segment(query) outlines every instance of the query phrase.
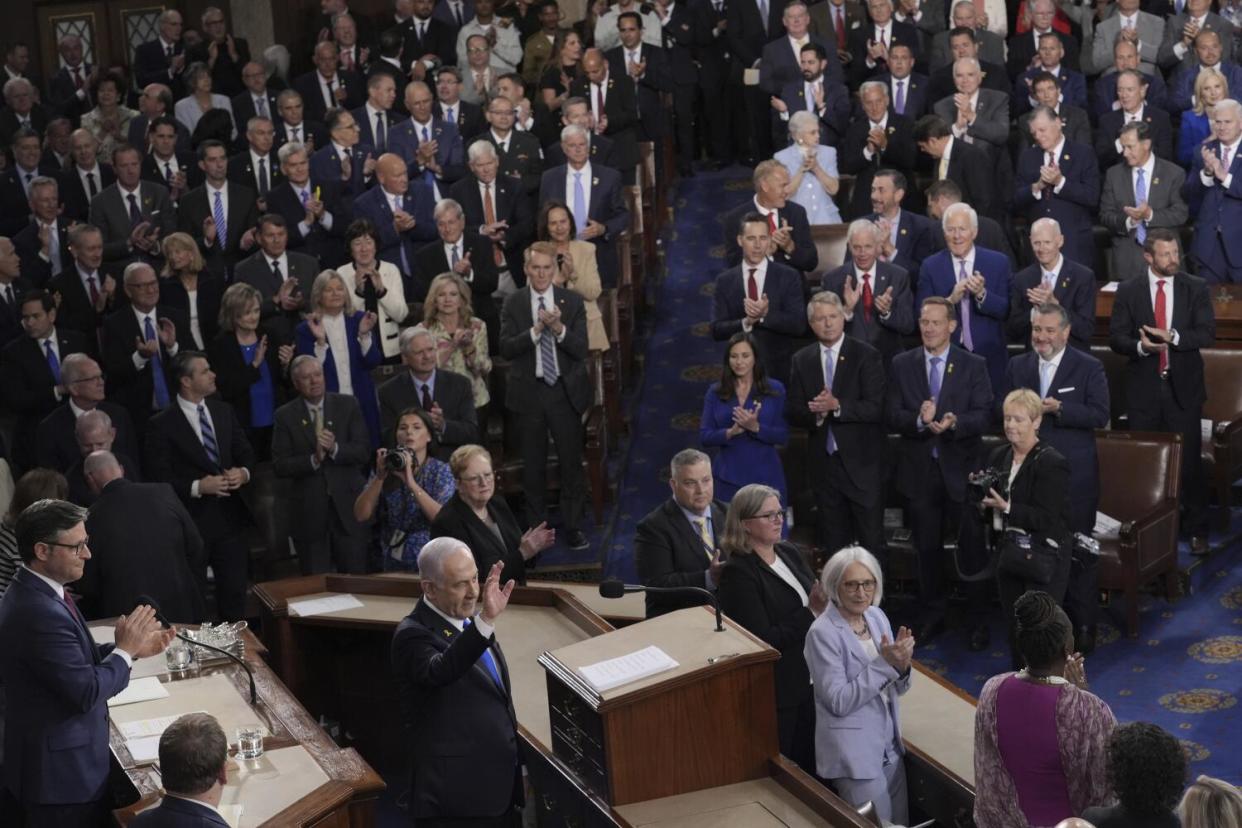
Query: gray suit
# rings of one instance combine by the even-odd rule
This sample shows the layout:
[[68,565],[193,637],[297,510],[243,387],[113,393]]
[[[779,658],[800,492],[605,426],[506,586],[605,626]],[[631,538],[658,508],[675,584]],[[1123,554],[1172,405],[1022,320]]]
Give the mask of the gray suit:
[[[1005,41],[1000,35],[985,29],[976,29],[975,37],[979,47],[978,58],[981,62],[990,63],[1000,66],[1005,66]],[[929,62],[929,74],[952,63],[953,59],[948,30],[935,34],[932,39],[931,52]]]
[[[1164,21],[1155,15],[1142,11],[1138,11],[1136,25],[1139,36],[1139,47],[1140,71],[1149,75],[1155,72],[1159,54],[1164,35]],[[1104,75],[1115,72],[1113,50],[1121,29],[1121,16],[1114,12],[1104,20],[1096,24],[1091,49],[1091,64]]]
[[[979,88],[976,106],[976,118],[965,134],[977,145],[984,142],[994,148],[1002,150],[1006,148],[1009,136],[1009,96],[996,90]],[[933,109],[936,114],[941,116],[951,125],[956,121],[957,113],[954,98],[951,94],[935,103]]]
[[[1189,18],[1187,14],[1183,13],[1166,18],[1163,38],[1158,55],[1158,63],[1160,67],[1171,70],[1175,67],[1185,68],[1196,63],[1196,57],[1192,42],[1179,61],[1174,48],[1181,40],[1183,30]],[[1215,12],[1209,12],[1201,29],[1217,31],[1220,36],[1222,50],[1220,59],[1224,62],[1233,62],[1233,41],[1235,29],[1231,23]]]
[[[122,195],[118,182],[102,189],[90,203],[89,222],[100,229],[103,234],[105,263],[126,263],[141,256],[141,251],[131,251],[128,247],[130,234],[134,225],[131,221],[128,200]],[[144,180],[139,183],[136,203],[143,221],[147,221],[159,229],[159,236],[161,240],[176,230],[176,214],[166,187]]]
[[[1100,203],[1099,220],[1113,234],[1112,257],[1112,271],[1116,279],[1124,280],[1141,276],[1147,271],[1141,248],[1135,238],[1135,230],[1126,227],[1127,217],[1122,208],[1136,206],[1132,169],[1125,163],[1118,163],[1106,172]],[[1148,204],[1153,208],[1153,217],[1148,224],[1148,230],[1156,228],[1178,228],[1187,221],[1188,209],[1181,193],[1186,174],[1181,167],[1167,160],[1155,158],[1152,179],[1148,184]]]
[[[294,329],[300,320],[298,311],[283,311],[274,304],[274,297],[280,287],[266,254],[259,250],[237,264],[234,273],[234,282],[249,284],[260,292],[263,298],[261,309],[263,321],[273,325],[283,342],[292,342]],[[302,310],[309,310],[311,287],[320,270],[317,260],[313,256],[287,250],[287,272],[283,274],[285,279],[295,278],[303,300]]]
[[332,432],[336,439],[335,453],[316,465],[314,458],[316,443],[315,429],[305,400],[299,397],[281,406],[275,413],[272,452],[275,474],[292,480],[289,501],[290,532],[297,546],[303,574],[328,572],[333,550],[339,569],[349,573],[363,573],[367,570],[365,544],[370,526],[353,518],[353,504],[364,486],[367,468],[372,457],[370,437],[358,402],[353,396],[327,393],[323,402],[324,429]]
[[[485,90],[479,90],[475,88],[474,71],[467,65],[463,65],[461,69],[462,77],[462,87],[460,93],[460,99],[470,103],[486,106],[489,96]],[[494,87],[500,75],[511,71],[502,64],[498,63],[494,56],[489,63],[490,73],[489,83]]]

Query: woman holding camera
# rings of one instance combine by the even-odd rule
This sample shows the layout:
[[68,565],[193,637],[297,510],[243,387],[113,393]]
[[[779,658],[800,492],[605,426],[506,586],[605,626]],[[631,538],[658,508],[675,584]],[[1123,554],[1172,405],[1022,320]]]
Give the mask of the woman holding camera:
[[417,557],[420,550],[431,538],[431,524],[457,489],[448,464],[429,456],[428,449],[432,439],[433,425],[429,415],[421,409],[410,408],[400,414],[395,430],[396,447],[392,450],[381,448],[377,451],[375,471],[354,504],[354,518],[361,522],[370,520],[378,509],[380,513],[380,531],[383,571],[401,570],[417,571]]
[[1072,548],[1069,512],[1069,464],[1057,450],[1039,443],[1038,431],[1042,420],[1043,405],[1039,395],[1030,389],[1017,389],[1007,395],[1003,404],[1004,431],[1008,444],[996,448],[989,457],[986,469],[1000,472],[1003,496],[994,485],[980,501],[984,519],[993,531],[993,548],[998,551],[997,564],[998,588],[1015,667],[1020,666],[1014,641],[1014,604],[1023,593],[1035,589],[1048,593],[1058,604],[1063,600],[1069,577]]

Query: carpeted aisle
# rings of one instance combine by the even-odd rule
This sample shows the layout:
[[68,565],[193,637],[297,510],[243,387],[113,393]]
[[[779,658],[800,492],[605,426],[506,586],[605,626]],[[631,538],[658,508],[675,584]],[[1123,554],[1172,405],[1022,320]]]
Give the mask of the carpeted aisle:
[[[667,272],[645,317],[647,331],[645,373],[631,405],[631,434],[617,467],[618,502],[609,529],[602,532],[604,573],[631,582],[638,580],[632,554],[633,532],[639,519],[669,495],[667,461],[679,449],[698,445],[698,425],[704,392],[719,373],[721,344],[711,340],[712,284],[724,262],[719,216],[750,197],[749,170],[734,168],[723,173],[702,174],[678,185],[674,226],[665,240]],[[1242,783],[1242,712],[1237,705],[1242,689],[1242,510],[1236,510],[1232,534],[1212,540],[1222,550],[1191,571],[1191,593],[1172,606],[1159,597],[1143,597],[1140,638],[1124,638],[1120,597],[1106,613],[1099,648],[1087,661],[1092,688],[1108,702],[1121,721],[1143,719],[1157,723],[1184,741],[1191,755],[1191,776],[1205,773]],[[994,648],[984,653],[970,653],[959,635],[944,634],[917,652],[918,658],[967,691],[977,695],[987,677],[1007,669],[1008,657],[1000,643],[1004,637],[998,611],[992,621]],[[1183,567],[1193,562],[1184,554]]]

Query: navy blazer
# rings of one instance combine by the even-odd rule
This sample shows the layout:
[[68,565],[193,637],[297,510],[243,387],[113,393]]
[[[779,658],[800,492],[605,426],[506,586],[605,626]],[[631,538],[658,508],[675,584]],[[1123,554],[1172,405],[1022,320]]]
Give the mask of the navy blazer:
[[[970,328],[974,353],[984,357],[987,363],[988,373],[994,389],[1000,387],[1008,357],[1005,323],[1009,309],[1009,297],[1011,270],[1008,259],[1001,253],[974,246],[974,270],[984,275],[986,289],[982,303],[968,293],[960,302],[957,311],[958,326],[952,337],[953,344],[961,346],[962,340],[962,303],[970,302]],[[957,267],[950,252],[946,248],[924,260],[920,268],[914,306],[921,308],[923,300],[931,296],[948,297],[957,282]]]
[[[416,219],[414,228],[399,234],[394,225],[393,209],[390,198],[380,186],[375,187],[358,197],[352,205],[355,218],[366,218],[374,224],[379,234],[380,240],[378,255],[381,260],[394,264],[402,274],[407,291],[413,286],[413,272],[415,265],[415,255],[423,245],[437,238],[434,216],[434,195],[421,181],[410,181],[409,188],[402,198],[403,209]],[[406,261],[402,261],[403,249]]]
[[[1093,104],[1089,111],[1093,120],[1099,120],[1106,112],[1114,111],[1113,104],[1117,101],[1116,86],[1119,75],[1113,71],[1095,80],[1093,86]],[[1169,101],[1169,91],[1161,73],[1157,72],[1151,75],[1143,74],[1147,85],[1146,103],[1172,114],[1172,105]]]
[[[40,228],[34,219],[11,239],[21,260],[21,276],[37,287],[46,288],[51,279],[59,273],[53,273],[51,261],[43,258],[41,254],[42,248],[38,233]],[[56,219],[57,238],[62,269],[73,267],[73,258],[69,248],[69,228],[73,221],[61,214]],[[0,336],[0,344],[4,341]]]
[[[1205,186],[1201,177],[1204,167],[1201,153],[1193,153],[1192,164],[1182,189],[1184,199],[1189,203],[1199,202],[1200,206],[1195,223],[1195,232],[1190,248],[1190,255],[1200,262],[1211,261],[1219,255],[1218,251],[1223,248],[1225,258],[1232,267],[1242,267],[1242,203],[1242,163],[1238,157],[1241,153],[1235,153],[1230,163],[1231,185],[1227,188],[1214,178],[1211,186]],[[1211,140],[1205,145],[1214,155],[1220,156],[1220,140]]]
[[[771,94],[776,94],[788,85],[803,82],[803,76],[800,64],[800,53],[796,54],[789,38],[783,33],[765,44],[762,50],[760,66],[760,84],[763,90]],[[845,81],[844,73],[839,60],[829,59],[824,72],[825,79],[834,81],[834,85],[844,85]],[[808,44],[819,44],[830,57],[836,55],[836,44],[820,36],[808,33]]]
[[378,155],[388,151],[392,128],[400,122],[401,118],[391,110],[384,112],[385,138],[386,144],[381,147],[375,136],[375,122],[370,120],[365,104],[351,111],[351,112],[359,128],[360,143],[374,147]]
[[1094,267],[1095,251],[1093,231],[1099,204],[1101,181],[1098,164],[1092,147],[1065,140],[1057,163],[1064,178],[1062,189],[1054,194],[1046,189],[1038,200],[1032,192],[1031,186],[1038,181],[1047,153],[1037,146],[1024,149],[1018,158],[1013,209],[1016,214],[1025,214],[1030,224],[1043,217],[1057,219],[1065,239],[1063,250],[1064,257],[1089,267]]
[[[843,83],[825,78],[823,87],[825,96],[825,112],[818,118],[820,126],[820,143],[829,146],[837,147],[846,132],[850,117],[850,92]],[[800,80],[783,85],[780,90],[780,98],[787,106],[790,115],[799,111],[813,111],[814,103],[806,101],[805,81]],[[780,118],[774,111],[772,117],[776,120],[777,131],[782,135],[778,146],[788,145],[788,121]]]
[[[887,290],[892,289],[893,304],[889,316],[883,317],[874,308],[870,322],[864,316],[861,294],[851,316],[846,319],[845,334],[867,343],[879,351],[887,367],[893,357],[902,350],[903,338],[913,333],[916,329],[910,280],[906,270],[894,264],[876,262],[872,279],[872,295],[877,298]],[[847,278],[856,278],[854,264],[848,263],[825,273],[820,287],[843,298]],[[854,286],[861,290],[861,283]]]
[[[896,113],[896,101],[891,72],[885,71],[873,79],[886,85],[889,95],[890,118],[893,114],[898,114],[914,122],[924,115],[930,113],[933,100],[930,95],[931,88],[928,76],[913,72],[904,79],[903,91],[905,96],[903,112]],[[855,114],[861,114],[861,102],[855,109]]]
[[[1194,62],[1177,72],[1170,80],[1168,104],[1170,109],[1179,113],[1193,108],[1194,84],[1202,67],[1198,62]],[[1238,94],[1235,90],[1242,90],[1242,66],[1223,59],[1217,67],[1225,77],[1228,88],[1232,96]]]
[[107,700],[123,690],[129,682],[130,670],[123,659],[107,657],[114,646],[96,644],[81,619],[43,580],[20,568],[0,604],[0,639],[7,643],[0,651],[0,671],[10,711],[5,728],[4,782],[10,794],[23,804],[58,805],[102,800],[106,794],[110,762]]
[[[1063,63],[1060,69],[1059,77],[1062,102],[1085,110],[1089,107],[1086,80],[1082,73],[1069,68]],[[1033,109],[1030,102],[1031,90],[1030,82],[1037,75],[1045,71],[1042,66],[1027,68],[1018,78],[1013,85],[1011,96],[1011,116],[1015,118]]]
[[[436,160],[441,167],[441,174],[435,178],[444,188],[461,178],[465,171],[465,158],[462,138],[456,125],[433,117],[428,129],[429,138],[437,143]],[[398,155],[407,162],[410,180],[423,177],[423,169],[416,163],[416,154],[421,141],[422,127],[416,125],[412,118],[407,118],[393,125],[388,136],[388,151]]]
[[[363,353],[359,339],[359,325],[364,314],[361,310],[344,316],[346,338],[349,354],[350,378],[353,390],[353,396],[357,398],[367,425],[373,449],[379,447],[382,435],[377,394],[371,375],[371,370],[380,364],[383,358],[379,343],[378,324],[372,331],[368,350]],[[322,364],[326,391],[340,394],[340,381],[330,344]],[[315,354],[315,341],[306,322],[299,323],[294,333],[296,354]]]
[[[54,176],[59,179],[59,197],[63,210],[62,215],[68,219],[86,223],[90,210],[90,196],[82,182],[82,178],[76,165],[70,162],[67,168]],[[115,182],[115,175],[110,165],[99,160],[99,177],[96,195]]]
[[[767,263],[763,292],[769,299],[769,313],[751,329],[761,350],[758,355],[769,375],[784,383],[788,380],[791,355],[799,343],[797,339],[806,333],[806,314],[801,275],[792,269],[774,262]],[[721,271],[715,281],[712,334],[715,341],[724,341],[743,329],[742,321],[745,317],[745,263]]]
[[[1071,530],[1090,533],[1094,525],[1100,487],[1095,429],[1107,428],[1110,417],[1110,393],[1103,364],[1090,353],[1067,347],[1047,389],[1047,396],[1061,402],[1060,412],[1043,414],[1039,431],[1040,441],[1056,449],[1069,461],[1071,486],[1074,495],[1071,499]],[[1027,388],[1039,393],[1041,386],[1038,354],[1032,351],[1012,357],[1007,368],[1005,393],[1016,388]],[[998,402],[1004,398],[998,394]]]
[[167,796],[161,800],[159,805],[137,815],[130,825],[136,828],[226,828],[228,824],[216,811],[203,804],[195,803],[183,798]]
[[[768,378],[769,395],[758,397],[753,387],[750,396],[740,404],[736,394],[721,400],[719,383],[712,383],[705,393],[700,424],[700,441],[703,446],[717,448],[712,464],[713,477],[736,490],[751,483],[760,483],[771,486],[780,492],[782,501],[786,499],[786,480],[777,448],[785,445],[788,440],[789,430],[784,414],[786,388],[778,379]],[[751,411],[758,411],[758,432],[746,430],[732,438],[725,433],[733,424],[733,411],[739,404]]]
[[[851,88],[857,88],[864,81],[887,72],[887,64],[883,61],[877,61],[874,68],[869,68],[866,64],[867,44],[875,39],[875,24],[869,21],[858,28],[850,31],[848,38],[848,49],[854,57],[850,64]],[[895,43],[903,44],[909,47],[916,62],[921,62],[921,43],[918,29],[913,25],[893,18],[890,22],[890,37],[888,43],[890,47]],[[830,57],[835,53],[829,50]]]
[[[162,40],[158,37],[138,45],[135,49],[133,59],[133,73],[137,88],[141,89],[150,84],[156,83],[169,86],[175,101],[185,96],[185,90],[183,78],[184,69],[189,66],[188,61],[183,64],[183,69],[170,76],[171,62],[169,56],[165,53]],[[185,43],[179,39],[173,46],[173,56],[183,55],[185,51]]]
[[[899,216],[896,243],[896,251],[891,263],[911,274],[916,274],[922,262],[936,250],[937,223],[910,210],[902,209]],[[880,219],[879,213],[870,212],[864,218],[877,223]],[[847,245],[845,262],[851,262],[851,256]]]
[[343,179],[341,173],[341,158],[332,142],[328,141],[310,156],[310,174],[313,182],[340,182],[345,196],[359,196],[375,182],[374,174],[368,179],[364,172],[365,161],[369,157],[374,158],[378,157],[372,146],[358,143],[348,150],[351,161],[351,172],[348,180]]
[[[1057,301],[1069,314],[1071,322],[1070,345],[1084,352],[1090,353],[1090,341],[1095,328],[1096,280],[1091,270],[1061,256],[1061,267],[1053,292]],[[1043,280],[1043,267],[1037,262],[1013,274],[1009,295],[1010,304],[1007,330],[1010,342],[1020,344],[1029,350],[1031,346],[1031,304],[1027,298],[1027,290],[1040,285]]]
[[975,469],[982,446],[982,436],[990,425],[993,394],[984,359],[952,344],[945,356],[939,397],[935,400],[937,421],[950,412],[957,416],[956,427],[938,435],[919,425],[921,404],[931,398],[924,347],[919,346],[899,354],[892,362],[886,396],[886,418],[888,429],[901,435],[894,478],[898,492],[911,499],[923,498],[929,474],[939,473],[950,499],[960,502],[964,499],[966,475]]
[[[616,237],[629,228],[631,219],[630,213],[623,200],[621,174],[614,169],[591,164],[590,168],[592,177],[588,208],[588,218],[604,225],[606,229],[605,233],[590,240],[596,247],[596,257],[603,287],[614,287],[619,283],[620,266],[615,243]],[[572,209],[572,193],[567,191],[568,164],[544,170],[539,189],[538,203],[542,204],[550,200],[556,200]]]
[[[864,155],[871,126],[868,118],[862,113],[852,117],[839,146],[838,162],[841,173],[855,175],[855,182],[848,205],[844,205],[843,213],[852,216],[863,216],[872,212],[871,187],[876,173],[881,169],[892,168],[899,170],[909,179],[913,177],[919,156],[913,137],[913,122],[907,117],[893,113],[891,106],[887,118],[887,144],[884,150],[874,154],[869,161]],[[908,208],[920,201],[919,194],[908,192],[903,202]]]
[[[771,260],[803,272],[814,271],[818,265],[818,251],[810,235],[810,228],[805,209],[794,201],[787,201],[785,205],[777,210],[777,226],[787,223],[791,227],[794,250],[789,254],[778,248]],[[742,252],[737,240],[743,219],[748,213],[760,212],[753,197],[726,214],[723,221],[723,239],[726,252],[725,261],[732,268],[742,262]]]

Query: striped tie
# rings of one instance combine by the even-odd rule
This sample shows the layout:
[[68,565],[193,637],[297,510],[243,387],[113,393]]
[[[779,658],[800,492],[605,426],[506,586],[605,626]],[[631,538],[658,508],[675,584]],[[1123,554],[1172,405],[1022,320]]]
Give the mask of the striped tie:
[[220,463],[219,451],[215,436],[204,404],[200,402],[197,407],[203,446],[208,459],[214,466],[219,467]]
[[[539,346],[543,380],[547,385],[553,386],[557,383],[558,375],[555,354],[555,339],[550,329],[546,326],[541,333]],[[539,296],[539,310],[542,312],[546,310],[544,296]]]
[[222,203],[220,191],[214,193],[215,197],[213,211],[213,220],[216,227],[217,235],[218,249],[222,250],[227,247],[227,226],[224,208]]

